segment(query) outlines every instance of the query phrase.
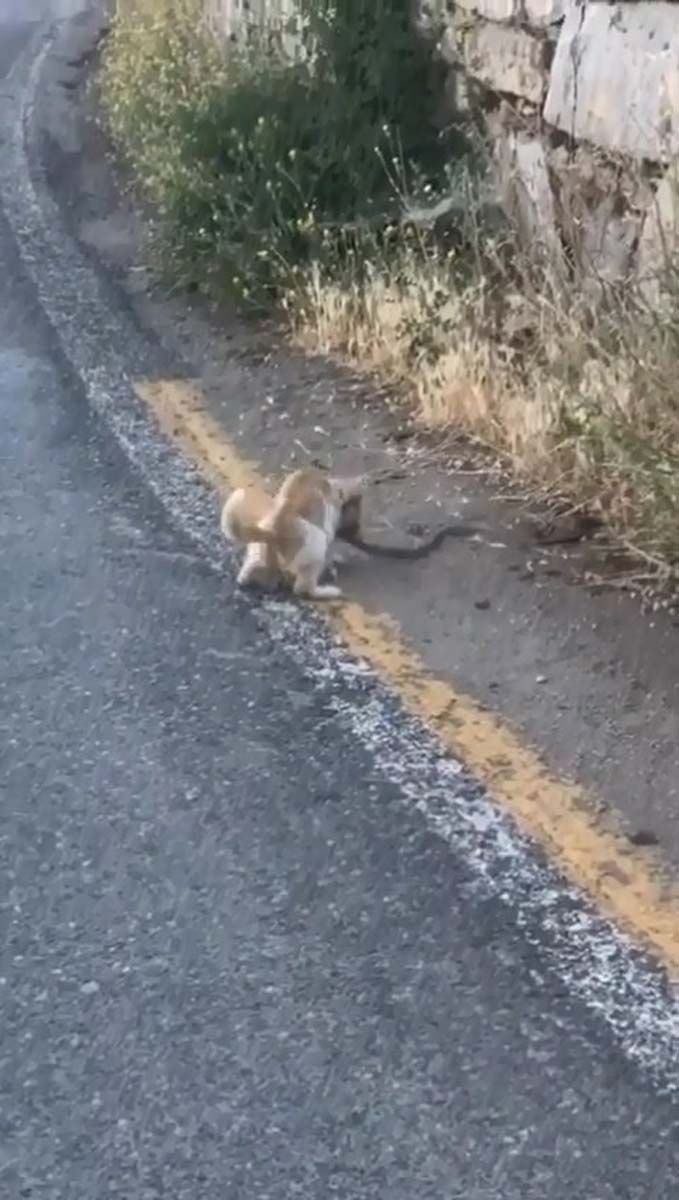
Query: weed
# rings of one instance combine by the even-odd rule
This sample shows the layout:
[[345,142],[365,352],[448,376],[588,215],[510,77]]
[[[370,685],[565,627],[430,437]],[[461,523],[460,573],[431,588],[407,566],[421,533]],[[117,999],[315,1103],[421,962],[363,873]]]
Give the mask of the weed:
[[183,282],[235,290],[240,297],[260,304],[278,296],[304,264],[325,256],[341,229],[395,207],[387,167],[406,173],[410,186],[425,186],[442,177],[450,151],[458,144],[453,134],[438,135],[430,119],[435,96],[428,59],[410,27],[408,0],[303,0],[298,31],[300,50],[293,61],[272,49],[270,38],[251,36],[245,46],[220,45],[194,2],[180,0],[175,4],[148,5],[115,19],[100,80],[112,135],[125,152],[135,177],[158,204],[165,255]]
[[359,252],[328,270],[317,264],[302,276],[289,306],[294,336],[308,350],[336,356],[388,379],[408,399],[423,427],[458,431],[498,455],[512,472],[602,514],[630,547],[651,558],[663,571],[679,561],[679,406],[675,383],[679,351],[679,325],[672,311],[650,308],[639,289],[612,290],[593,295],[517,243],[510,229],[494,239],[473,226],[473,209],[469,208],[467,226],[472,243],[460,258],[424,236],[395,232],[389,245],[367,235]]
[[[228,48],[213,35],[198,0],[138,0],[115,19],[103,62],[101,92],[113,137],[126,156],[136,182],[154,202],[158,214],[160,259],[175,281],[234,293],[250,305],[278,304],[287,312],[294,335],[307,349],[339,356],[392,382],[409,401],[424,426],[458,430],[493,449],[516,473],[598,509],[627,541],[658,565],[679,562],[679,402],[676,387],[679,338],[676,303],[650,304],[648,288],[582,290],[573,274],[516,238],[511,228],[489,230],[467,171],[450,171],[469,150],[456,131],[436,132],[433,119],[440,85],[427,48],[412,33],[409,0],[300,0],[292,57],[264,30]],[[441,238],[413,213],[457,189],[459,203]],[[664,294],[679,297],[676,270]]]

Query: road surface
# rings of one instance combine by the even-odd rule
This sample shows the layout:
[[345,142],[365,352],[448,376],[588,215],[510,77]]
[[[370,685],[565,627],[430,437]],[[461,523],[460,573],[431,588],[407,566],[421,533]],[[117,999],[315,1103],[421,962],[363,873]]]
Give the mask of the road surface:
[[[504,904],[473,889],[465,869],[400,796],[284,651],[266,642],[247,604],[172,525],[104,429],[99,428],[26,279],[7,225],[0,214],[0,593],[3,603],[0,688],[1,800],[0,859],[0,1196],[38,1200],[292,1200],[456,1200],[664,1200],[676,1195],[679,1166],[676,1100],[628,1059],[603,1021],[559,983]],[[0,3],[0,74],[6,74],[47,5]]]

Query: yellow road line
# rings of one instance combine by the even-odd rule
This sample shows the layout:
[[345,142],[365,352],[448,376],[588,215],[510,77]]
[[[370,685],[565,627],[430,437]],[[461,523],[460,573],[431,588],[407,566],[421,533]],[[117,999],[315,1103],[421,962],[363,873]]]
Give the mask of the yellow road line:
[[[435,677],[416,653],[405,644],[393,619],[368,613],[358,602],[350,601],[318,609],[354,655],[363,658],[399,697],[405,708],[432,728],[446,748],[486,786],[491,796],[508,812],[522,832],[539,844],[561,871],[632,937],[650,949],[673,976],[679,977],[679,888],[667,878],[657,854],[634,847],[598,820],[581,787],[550,774],[535,752],[521,743],[512,730],[449,682]],[[146,402],[163,432],[178,443],[213,487],[225,491],[250,483],[263,484],[254,464],[244,460],[206,409],[200,389],[180,379],[137,383],[137,394]]]

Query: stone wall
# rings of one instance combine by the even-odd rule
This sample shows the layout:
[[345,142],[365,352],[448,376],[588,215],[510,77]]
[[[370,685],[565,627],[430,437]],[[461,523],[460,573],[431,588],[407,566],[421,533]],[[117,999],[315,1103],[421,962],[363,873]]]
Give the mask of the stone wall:
[[[664,0],[624,0],[618,3],[565,0],[413,0],[413,18],[448,67],[447,100],[451,111],[463,109],[481,122],[493,148],[501,201],[519,221],[528,239],[537,240],[556,256],[565,255],[585,276],[610,281],[636,276],[657,296],[657,275],[665,268],[679,234],[679,2]],[[221,29],[233,38],[253,23],[283,29],[287,50],[294,53],[293,22],[296,0],[205,0]]]
[[448,64],[452,100],[481,116],[494,148],[503,202],[521,219],[527,235],[568,256],[586,275],[610,281],[637,275],[650,288],[668,263],[679,232],[679,196],[677,162],[679,151],[679,4],[655,0],[615,3],[579,3],[575,0],[457,0],[454,6],[442,0],[419,0],[420,20],[439,27],[438,52]]

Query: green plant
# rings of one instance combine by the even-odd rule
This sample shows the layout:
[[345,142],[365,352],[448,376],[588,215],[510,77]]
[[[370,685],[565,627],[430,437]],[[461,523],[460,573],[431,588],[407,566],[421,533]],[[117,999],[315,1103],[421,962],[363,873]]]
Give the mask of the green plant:
[[343,253],[346,227],[382,218],[398,206],[394,176],[408,188],[440,184],[451,154],[464,148],[456,133],[438,134],[431,122],[436,90],[428,57],[411,27],[408,0],[302,0],[297,30],[297,53],[293,60],[278,52],[264,31],[240,46],[224,47],[200,17],[195,5],[185,2],[117,17],[106,50],[101,78],[102,95],[113,135],[128,157],[135,176],[158,203],[165,256],[182,282],[230,288],[254,303],[269,302],[289,287],[300,267],[314,259]]
[[[640,288],[587,290],[507,230],[491,234],[466,170],[450,171],[469,150],[455,129],[437,134],[433,119],[439,84],[427,50],[410,28],[410,0],[300,0],[292,58],[281,53],[278,38],[261,30],[237,47],[224,47],[201,17],[200,0],[137,0],[113,24],[101,75],[102,96],[113,136],[128,158],[134,179],[155,203],[163,262],[174,281],[234,292],[249,304],[279,304],[287,311],[294,335],[306,348],[340,356],[387,379],[407,397],[423,425],[469,434],[531,483],[600,509],[623,538],[656,563],[679,563],[679,405],[676,399],[679,293],[676,263],[664,283],[665,305],[652,307]],[[400,220],[407,202],[457,190],[457,211],[442,241],[415,220]]]

